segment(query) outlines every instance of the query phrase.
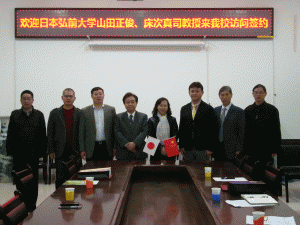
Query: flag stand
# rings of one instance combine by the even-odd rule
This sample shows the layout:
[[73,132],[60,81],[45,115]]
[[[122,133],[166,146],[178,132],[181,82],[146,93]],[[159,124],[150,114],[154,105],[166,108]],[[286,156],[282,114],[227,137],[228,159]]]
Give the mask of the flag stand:
[[146,160],[146,165],[150,165],[150,154],[148,154],[148,158]]

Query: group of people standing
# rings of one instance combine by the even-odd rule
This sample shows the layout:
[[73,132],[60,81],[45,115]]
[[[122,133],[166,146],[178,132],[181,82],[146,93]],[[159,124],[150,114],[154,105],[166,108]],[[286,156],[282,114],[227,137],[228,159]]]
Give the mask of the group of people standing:
[[98,86],[91,90],[92,105],[80,109],[74,106],[76,98],[74,90],[67,88],[63,91],[62,97],[63,105],[52,110],[49,117],[46,136],[45,120],[43,113],[33,107],[34,96],[31,91],[26,90],[21,93],[21,100],[22,108],[12,112],[8,129],[7,144],[7,154],[12,156],[15,170],[22,170],[28,163],[33,171],[36,182],[36,196],[37,198],[38,174],[38,161],[46,149],[51,158],[56,160],[56,189],[67,179],[64,168],[64,162],[68,161],[72,155],[78,154],[87,161],[116,159],[129,161],[144,160],[148,157],[143,151],[146,135],[156,138],[161,141],[155,155],[150,157],[152,161],[167,160],[175,160],[175,157],[168,158],[164,148],[163,141],[174,136],[179,142],[179,150],[185,160],[194,161],[204,161],[212,157],[219,161],[234,161],[237,154],[246,154],[254,161],[260,160],[266,164],[277,152],[280,148],[281,134],[280,128],[279,113],[276,107],[265,102],[266,88],[260,84],[255,86],[252,92],[255,102],[244,110],[231,103],[232,91],[228,85],[220,88],[219,95],[222,105],[214,108],[202,100],[204,91],[201,82],[193,82],[189,87],[188,92],[192,101],[181,108],[179,128],[176,119],[172,115],[170,104],[166,98],[161,98],[157,100],[152,112],[152,116],[149,120],[146,114],[136,111],[138,97],[134,94],[129,92],[124,95],[123,100],[126,111],[117,115],[114,107],[104,104],[104,90]]

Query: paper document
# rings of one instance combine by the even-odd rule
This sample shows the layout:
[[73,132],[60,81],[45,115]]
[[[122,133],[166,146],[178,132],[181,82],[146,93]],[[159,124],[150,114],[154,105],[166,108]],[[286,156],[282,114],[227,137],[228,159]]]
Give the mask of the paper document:
[[[69,180],[64,183],[62,184],[65,185],[86,185],[86,184],[85,180]],[[97,181],[93,181],[93,185],[97,185],[99,181],[100,180],[95,180]]]
[[245,200],[225,200],[226,203],[233,206],[234,207],[256,207],[269,206],[273,206],[277,204],[256,204],[258,205],[254,204],[251,204],[249,203]]
[[111,167],[107,167],[105,168],[100,168],[90,169],[80,170],[79,173],[83,173],[94,172],[101,172],[110,171],[111,169]]
[[[265,219],[264,224],[278,225],[296,225],[295,220],[293,216],[291,217],[285,217],[269,216],[265,216]],[[253,221],[253,216],[246,215],[246,224],[254,224]]]
[[266,194],[242,194],[241,197],[245,199],[245,200],[251,204],[276,204],[278,203],[275,199],[270,196]]
[[246,178],[242,177],[237,177],[233,179],[223,179],[220,177],[213,177],[214,180],[218,182],[222,182],[235,181],[248,181]]

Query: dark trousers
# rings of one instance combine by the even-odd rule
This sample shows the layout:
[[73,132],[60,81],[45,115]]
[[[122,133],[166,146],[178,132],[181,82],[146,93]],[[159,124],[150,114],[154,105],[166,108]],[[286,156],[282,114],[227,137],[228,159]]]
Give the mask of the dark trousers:
[[55,164],[56,174],[56,178],[55,185],[57,190],[68,178],[68,174],[66,170],[66,167],[64,163],[68,159],[59,158],[55,158]]
[[216,162],[217,161],[227,161],[227,158],[225,153],[225,149],[224,142],[220,142],[216,151],[214,151],[213,156]]
[[142,151],[140,151],[134,152],[136,153],[131,152],[125,148],[118,150],[116,153],[117,160],[124,161],[145,161],[147,158],[148,154]]
[[[38,181],[39,179],[38,174],[39,164],[39,160],[37,157],[31,156],[29,157],[23,158],[13,157],[13,162],[14,166],[13,167],[16,172],[26,169],[28,164],[31,167],[33,175],[33,179],[32,183],[26,184],[26,188],[25,192],[27,193],[22,193],[23,194],[27,204],[26,205],[26,206],[30,212],[31,211],[35,209],[36,204],[38,196]],[[21,188],[17,185],[16,184],[16,189],[21,191],[22,192],[22,188]]]
[[87,159],[87,161],[105,161],[112,160],[112,155],[111,157],[108,151],[106,141],[97,142],[96,140],[94,150],[92,157]]
[[56,184],[56,189],[57,189],[66,181],[70,178],[66,166],[64,162],[68,162],[71,158],[71,156],[75,154],[72,149],[68,148],[66,148],[63,153],[60,157],[56,157],[55,159],[56,177],[55,186]]
[[220,142],[216,151],[214,151],[213,156],[216,162],[217,161],[225,161],[233,163],[235,163],[236,159],[235,161],[236,156],[236,152],[232,152],[231,155],[226,154],[226,151],[224,142]]

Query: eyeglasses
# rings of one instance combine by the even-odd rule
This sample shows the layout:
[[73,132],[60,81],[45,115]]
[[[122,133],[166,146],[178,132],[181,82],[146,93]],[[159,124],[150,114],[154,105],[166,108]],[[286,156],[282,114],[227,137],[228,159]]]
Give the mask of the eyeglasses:
[[265,92],[253,92],[254,95],[261,95],[265,94]]
[[74,96],[72,95],[65,95],[62,97],[67,98],[74,98]]

